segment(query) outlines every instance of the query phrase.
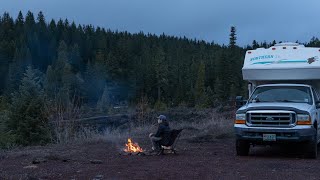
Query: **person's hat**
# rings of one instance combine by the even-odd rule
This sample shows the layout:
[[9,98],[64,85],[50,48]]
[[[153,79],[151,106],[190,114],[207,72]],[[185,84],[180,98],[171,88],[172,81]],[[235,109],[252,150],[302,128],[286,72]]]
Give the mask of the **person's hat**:
[[156,118],[164,121],[168,120],[167,119],[165,115],[161,115]]

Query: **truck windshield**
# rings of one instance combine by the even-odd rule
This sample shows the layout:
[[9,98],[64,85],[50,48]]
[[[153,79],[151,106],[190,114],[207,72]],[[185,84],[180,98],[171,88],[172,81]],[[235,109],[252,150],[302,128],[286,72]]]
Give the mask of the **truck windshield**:
[[284,102],[303,103],[313,104],[311,93],[311,91],[309,87],[299,86],[261,86],[263,87],[258,87],[254,92],[249,100],[249,102]]

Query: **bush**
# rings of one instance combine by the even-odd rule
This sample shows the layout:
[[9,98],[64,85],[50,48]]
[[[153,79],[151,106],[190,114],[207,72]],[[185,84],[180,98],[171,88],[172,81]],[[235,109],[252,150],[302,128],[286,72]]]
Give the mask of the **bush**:
[[7,100],[4,96],[0,96],[0,111],[6,110],[8,108],[7,105],[8,105]]
[[8,120],[8,112],[4,110],[3,110],[1,111],[0,112],[0,148],[5,149],[7,149],[11,147],[15,144],[15,139],[14,135],[7,130],[5,122],[6,123]]
[[0,148],[3,149],[9,149],[15,145],[15,137],[12,133],[8,132],[0,132]]

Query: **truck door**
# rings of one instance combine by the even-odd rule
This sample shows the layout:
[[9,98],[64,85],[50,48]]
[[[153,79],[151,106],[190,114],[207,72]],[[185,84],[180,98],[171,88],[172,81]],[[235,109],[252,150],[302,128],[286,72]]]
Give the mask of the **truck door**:
[[[316,111],[317,124],[318,128],[317,126],[318,135],[318,139],[320,135],[320,108],[317,108]],[[314,96],[314,100],[315,102],[319,101],[319,96],[317,92],[318,91],[315,91],[312,87],[312,89]]]

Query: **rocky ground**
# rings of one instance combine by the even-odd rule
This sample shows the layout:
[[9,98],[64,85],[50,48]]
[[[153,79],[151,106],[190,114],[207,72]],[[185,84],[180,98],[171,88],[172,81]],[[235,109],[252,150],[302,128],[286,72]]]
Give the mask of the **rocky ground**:
[[[131,155],[120,155],[121,149],[125,146],[121,143],[110,143],[104,141],[63,145],[53,145],[42,147],[32,147],[13,150],[9,152],[2,152],[0,156],[0,179],[319,179],[320,171],[320,160],[304,159],[302,154],[297,150],[296,146],[274,147],[255,147],[251,149],[250,156],[246,157],[240,157],[235,155],[235,147],[233,138],[225,138],[200,141],[195,141],[181,140],[177,145],[178,155],[147,156]],[[137,139],[141,143],[142,147],[149,147],[149,142],[142,139]]]

